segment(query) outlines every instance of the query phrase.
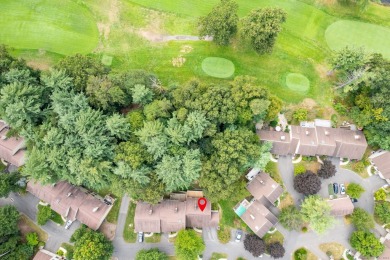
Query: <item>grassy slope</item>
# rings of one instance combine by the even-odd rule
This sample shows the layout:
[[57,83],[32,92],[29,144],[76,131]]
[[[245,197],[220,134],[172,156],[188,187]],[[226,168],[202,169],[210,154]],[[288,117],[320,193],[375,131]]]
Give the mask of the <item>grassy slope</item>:
[[41,49],[67,55],[77,53],[89,53],[95,48],[98,42],[98,31],[95,23],[89,11],[72,1],[68,0],[2,0],[0,11],[0,43],[6,44],[19,49]]

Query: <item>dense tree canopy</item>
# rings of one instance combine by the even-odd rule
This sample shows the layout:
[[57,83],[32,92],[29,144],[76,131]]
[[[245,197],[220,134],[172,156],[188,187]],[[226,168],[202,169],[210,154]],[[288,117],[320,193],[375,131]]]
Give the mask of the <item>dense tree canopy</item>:
[[205,245],[201,237],[196,234],[194,230],[182,230],[180,231],[179,231],[175,241],[175,248],[176,256],[181,260],[192,259],[196,259],[198,255],[202,254],[205,248]]
[[168,260],[168,256],[163,252],[159,251],[159,249],[157,248],[153,248],[148,250],[144,249],[140,250],[136,255],[135,260]]
[[305,195],[313,195],[317,193],[318,193],[321,188],[321,181],[319,177],[311,171],[308,171],[305,173],[294,176],[294,189],[300,193],[304,194]]
[[351,218],[352,222],[357,230],[368,231],[373,228],[374,228],[375,225],[374,220],[371,214],[368,213],[368,212],[361,208],[355,208],[353,213],[351,214]]
[[277,8],[264,8],[251,11],[248,16],[244,19],[242,31],[243,36],[251,41],[251,44],[255,51],[261,54],[266,53],[272,52],[273,47],[275,43],[277,37],[279,33],[282,29],[282,23],[286,21],[287,13],[283,9]]
[[207,16],[200,18],[199,23],[199,33],[201,37],[212,36],[214,42],[220,45],[225,45],[229,44],[230,40],[237,31],[237,26],[239,19],[237,12],[238,10],[238,6],[236,2],[232,0],[221,0],[211,11]]
[[253,234],[247,234],[246,236],[245,234],[244,245],[245,250],[249,251],[254,257],[258,257],[264,253],[265,253],[266,248],[266,244],[265,243],[262,239],[257,236]]
[[74,242],[74,254],[73,256],[75,260],[91,259],[92,260],[106,260],[110,259],[113,252],[113,247],[112,242],[108,240],[103,234],[84,227],[82,227],[74,233],[71,238],[71,242]]
[[349,183],[346,189],[346,194],[347,194],[352,198],[360,198],[361,194],[364,193],[365,189],[360,185],[356,183]]
[[20,175],[16,172],[12,172],[14,173],[2,174],[0,172],[0,197],[8,197],[9,193],[13,191],[15,191],[19,189],[19,185],[18,187],[17,182],[20,178]]
[[334,224],[334,218],[331,214],[331,208],[329,204],[323,199],[318,196],[314,195],[315,196],[310,196],[306,197],[301,206],[301,214],[303,220],[310,223],[310,227],[315,231],[320,234],[325,232],[329,228]]
[[378,238],[376,238],[374,234],[366,231],[355,231],[350,238],[350,242],[351,246],[362,254],[362,256],[369,257],[377,257],[383,253],[384,249],[384,245],[380,242]]
[[292,205],[282,208],[282,209],[279,216],[278,217],[279,221],[283,226],[284,227],[289,230],[300,230],[303,224],[302,216],[298,209],[294,206]]
[[390,202],[386,201],[381,201],[383,202],[379,202],[375,203],[374,209],[374,213],[375,215],[382,224],[386,224],[390,223]]
[[285,250],[283,246],[280,242],[274,242],[267,246],[268,251],[271,256],[272,257],[276,259],[279,258],[283,258],[285,254]]

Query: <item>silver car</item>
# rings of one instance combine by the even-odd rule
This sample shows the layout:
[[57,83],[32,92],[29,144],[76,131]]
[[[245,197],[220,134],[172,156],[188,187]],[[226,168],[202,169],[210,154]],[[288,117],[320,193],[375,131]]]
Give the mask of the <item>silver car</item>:
[[242,237],[243,232],[241,231],[243,230],[238,230],[236,231],[235,240],[236,242],[240,242]]
[[143,242],[144,238],[144,233],[143,232],[139,232],[138,235],[138,242],[141,243]]
[[346,193],[345,187],[344,184],[341,183],[339,186],[340,186],[340,194],[343,195]]
[[69,229],[71,225],[73,222],[70,220],[68,220],[65,225],[65,229]]

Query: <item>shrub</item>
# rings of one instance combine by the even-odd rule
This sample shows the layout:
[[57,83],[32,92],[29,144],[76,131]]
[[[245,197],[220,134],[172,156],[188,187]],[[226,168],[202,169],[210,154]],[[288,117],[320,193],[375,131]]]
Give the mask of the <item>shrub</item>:
[[308,228],[306,227],[302,227],[301,231],[304,233],[306,233],[308,230]]
[[266,247],[265,243],[262,239],[257,236],[253,234],[248,234],[250,235],[246,235],[244,241],[244,246],[245,250],[249,251],[254,257],[258,257],[264,253],[266,249]]
[[270,121],[269,125],[272,127],[276,127],[278,125],[278,121],[274,120],[272,121]]
[[357,230],[360,230],[367,231],[371,229],[375,226],[373,218],[368,212],[363,209],[359,208],[355,208],[353,213],[351,215],[351,220]]
[[352,166],[354,167],[352,167],[354,171],[359,173],[364,171],[365,169],[364,163],[361,161],[357,162]]
[[346,193],[352,198],[359,198],[361,195],[365,190],[362,186],[356,183],[351,183],[347,186]]
[[223,244],[225,244],[229,242],[231,237],[230,232],[230,228],[221,226],[221,227],[217,232],[218,237],[219,241]]
[[64,252],[61,250],[59,250],[55,253],[60,256],[64,256]]
[[282,258],[284,256],[285,252],[285,250],[282,244],[278,242],[275,242],[268,245],[268,251],[271,256],[276,259],[278,258]]
[[380,201],[385,201],[387,196],[386,192],[382,189],[380,189],[374,193],[374,196],[375,200]]
[[294,168],[294,176],[304,173],[306,170],[305,166],[302,164],[297,164]]
[[40,225],[44,225],[50,219],[52,215],[52,211],[50,207],[48,206],[46,206],[38,205],[37,222]]
[[26,238],[27,244],[31,246],[35,246],[38,245],[39,241],[39,239],[37,233],[33,232],[29,233],[27,233]]
[[293,118],[299,121],[303,121],[307,120],[308,112],[309,111],[303,108],[298,108],[300,109],[295,110],[293,114]]
[[322,165],[318,172],[318,175],[322,178],[327,179],[335,175],[336,171],[336,167],[328,160],[324,160]]
[[374,210],[374,214],[376,218],[376,220],[379,220],[380,224],[385,224],[390,223],[390,202],[384,201],[383,202],[379,202],[375,203]]
[[297,250],[294,253],[294,260],[306,260],[307,258],[308,253],[306,249],[305,248],[301,248]]

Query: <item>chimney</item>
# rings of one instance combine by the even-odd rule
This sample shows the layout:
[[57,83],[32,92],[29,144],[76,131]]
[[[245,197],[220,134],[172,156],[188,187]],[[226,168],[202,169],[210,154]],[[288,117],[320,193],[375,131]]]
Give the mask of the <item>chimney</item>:
[[324,134],[327,136],[329,135],[329,132],[325,130]]
[[174,212],[177,213],[178,211],[178,207],[175,207]]
[[305,135],[309,135],[309,133],[310,133],[307,129],[305,133],[307,134]]
[[2,135],[1,138],[3,140],[7,140],[7,139],[6,135]]
[[100,208],[98,207],[96,207],[94,208],[93,208],[92,212],[98,212],[96,211]]
[[67,197],[70,197],[72,194],[70,191],[67,195]]
[[286,138],[284,135],[280,137],[281,140],[285,140]]
[[153,211],[154,210],[150,209],[149,210],[148,214],[151,215]]
[[360,139],[360,135],[354,135],[354,137],[357,141],[358,140]]
[[250,215],[250,216],[254,221],[255,217],[251,214]]
[[261,178],[259,182],[262,184],[265,185],[264,181],[263,181]]

